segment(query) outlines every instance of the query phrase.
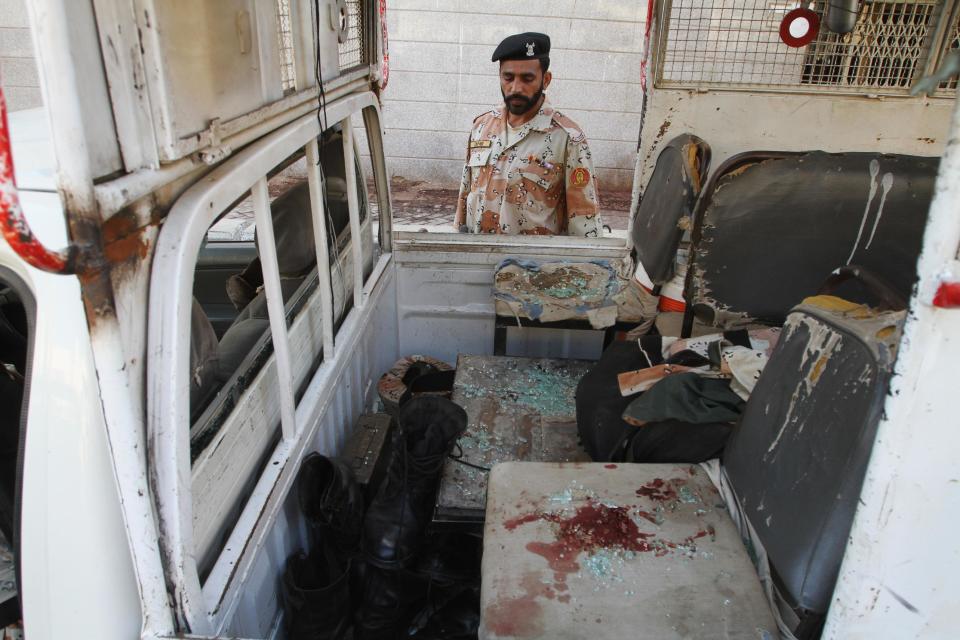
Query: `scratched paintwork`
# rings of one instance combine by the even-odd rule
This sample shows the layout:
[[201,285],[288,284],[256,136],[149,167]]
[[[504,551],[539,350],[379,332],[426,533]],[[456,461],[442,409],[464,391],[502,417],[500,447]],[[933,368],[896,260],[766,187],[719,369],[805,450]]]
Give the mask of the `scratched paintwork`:
[[[578,444],[574,396],[577,383],[593,363],[583,361],[484,356],[459,356],[452,400],[465,408],[469,419],[467,429],[458,441],[463,460],[487,469],[502,461],[518,460],[549,461],[584,461],[590,459]],[[445,465],[438,496],[436,518],[441,519],[456,517],[482,521],[485,503],[487,472],[450,460]]]

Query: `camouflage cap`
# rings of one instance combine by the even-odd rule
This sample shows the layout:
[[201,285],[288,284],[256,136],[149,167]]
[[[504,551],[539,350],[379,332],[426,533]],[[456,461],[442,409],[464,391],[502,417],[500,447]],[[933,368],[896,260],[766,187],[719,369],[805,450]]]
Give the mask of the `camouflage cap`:
[[519,60],[548,58],[550,49],[550,38],[547,34],[532,32],[527,32],[508,36],[498,45],[493,54],[491,60],[495,62],[502,60]]

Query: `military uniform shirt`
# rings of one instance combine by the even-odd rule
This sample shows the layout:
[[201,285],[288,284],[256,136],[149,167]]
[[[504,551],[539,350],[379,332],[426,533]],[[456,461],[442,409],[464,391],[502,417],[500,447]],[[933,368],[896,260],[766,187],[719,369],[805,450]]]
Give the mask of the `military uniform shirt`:
[[551,107],[546,98],[536,116],[521,126],[506,140],[506,112],[503,107],[496,108],[475,118],[469,141],[456,212],[455,223],[458,228],[466,224],[470,232],[481,233],[600,236],[601,222],[591,154],[585,135],[574,122]]

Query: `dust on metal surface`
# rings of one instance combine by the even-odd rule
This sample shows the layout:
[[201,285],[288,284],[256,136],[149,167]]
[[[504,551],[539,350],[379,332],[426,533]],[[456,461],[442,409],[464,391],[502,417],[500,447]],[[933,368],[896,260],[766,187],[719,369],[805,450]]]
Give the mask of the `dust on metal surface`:
[[461,461],[448,460],[443,471],[437,505],[437,518],[462,517],[482,521],[485,507],[488,469],[499,462],[520,460],[539,461],[585,461],[590,459],[578,443],[574,399],[577,383],[593,363],[585,361],[484,356],[460,356],[452,399],[466,410],[469,420],[467,428],[458,441],[462,454]]

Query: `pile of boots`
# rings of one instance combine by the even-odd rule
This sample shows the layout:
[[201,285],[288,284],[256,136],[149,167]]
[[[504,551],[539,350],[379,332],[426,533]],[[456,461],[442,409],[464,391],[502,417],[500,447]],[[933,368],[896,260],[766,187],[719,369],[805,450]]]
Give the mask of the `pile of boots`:
[[466,427],[468,417],[461,407],[443,397],[426,395],[414,397],[400,407],[393,449],[385,478],[368,509],[363,523],[362,556],[366,566],[363,572],[363,595],[356,620],[356,637],[360,640],[386,640],[406,635],[408,625],[424,600],[424,584],[429,586],[415,570],[432,514],[440,472],[457,439]]
[[356,563],[364,511],[363,495],[346,463],[314,453],[304,459],[297,479],[299,504],[309,527],[310,553],[298,552],[288,559],[283,578],[282,589],[288,638],[292,640],[339,640],[351,637],[353,605],[351,573]]
[[[466,427],[468,417],[462,408],[443,397],[428,395],[411,398],[399,409],[386,475],[364,516],[363,494],[346,463],[314,453],[305,458],[297,480],[300,506],[310,529],[310,553],[299,552],[288,559],[282,586],[288,636],[292,640],[336,640],[354,637],[360,640],[392,640],[430,629],[441,637],[460,622],[447,620],[438,630],[436,612],[442,608],[471,610],[478,590],[479,545],[472,539],[465,543],[432,537],[429,553],[423,552],[441,470],[458,437]],[[468,613],[466,626],[475,628]]]

